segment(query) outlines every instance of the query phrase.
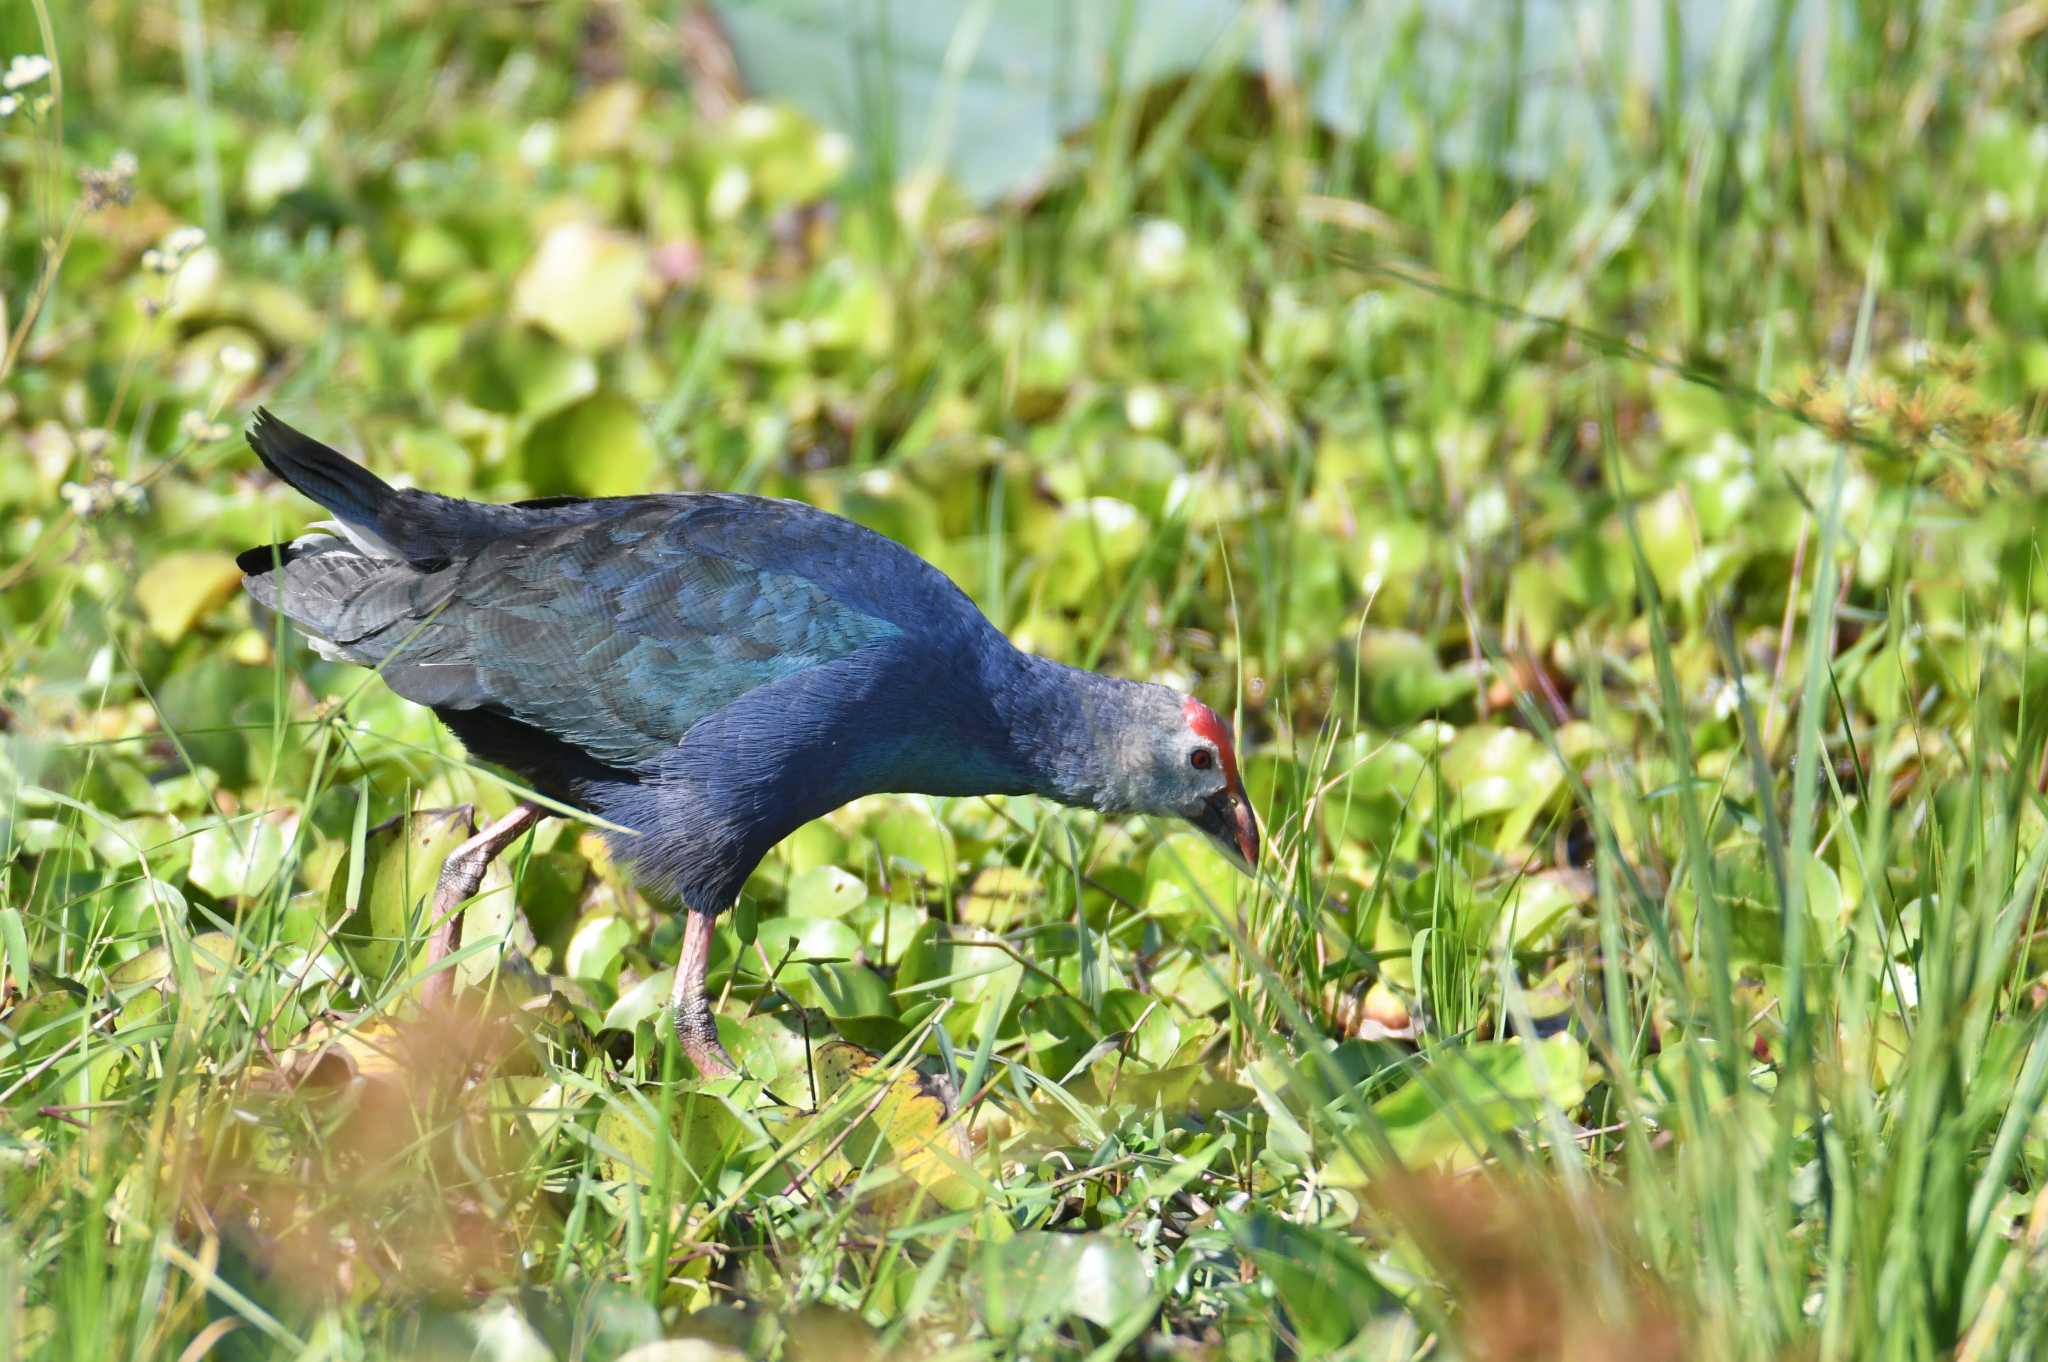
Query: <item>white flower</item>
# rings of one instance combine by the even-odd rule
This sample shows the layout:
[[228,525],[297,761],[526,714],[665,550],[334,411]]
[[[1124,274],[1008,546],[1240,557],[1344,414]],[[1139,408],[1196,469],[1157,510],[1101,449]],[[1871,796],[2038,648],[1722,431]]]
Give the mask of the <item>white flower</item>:
[[1138,229],[1132,252],[1133,271],[1142,282],[1155,285],[1168,285],[1178,282],[1183,276],[1189,241],[1185,228],[1172,220],[1153,218],[1143,222]]
[[1166,394],[1156,386],[1138,385],[1128,391],[1125,398],[1125,414],[1128,425],[1135,431],[1142,433],[1155,433],[1165,426],[1169,416],[1169,408]]
[[218,363],[223,373],[235,377],[245,376],[255,371],[259,362],[257,355],[243,345],[226,344],[218,352]]
[[6,117],[12,115],[19,107],[21,103],[20,97],[12,94],[0,96],[0,117]]
[[18,54],[13,57],[4,74],[0,76],[0,85],[8,91],[16,91],[42,80],[50,73],[52,66],[47,57],[39,54]]
[[185,439],[198,443],[214,443],[226,438],[231,432],[227,425],[209,420],[205,413],[196,409],[186,411],[180,422],[180,433]]
[[198,249],[206,243],[207,237],[204,229],[196,226],[186,226],[173,231],[166,240],[164,250],[175,256],[185,256]]

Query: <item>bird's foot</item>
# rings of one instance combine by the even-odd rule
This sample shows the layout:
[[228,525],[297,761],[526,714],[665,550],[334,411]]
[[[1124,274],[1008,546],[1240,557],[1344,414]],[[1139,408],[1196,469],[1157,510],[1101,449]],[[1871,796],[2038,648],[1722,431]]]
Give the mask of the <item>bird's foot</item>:
[[427,974],[420,986],[421,1001],[432,1004],[442,1001],[452,992],[453,970],[434,968],[460,945],[462,906],[477,893],[489,865],[503,850],[541,819],[543,811],[533,804],[523,803],[458,846],[445,860],[437,884],[429,916],[435,927],[427,945],[426,962]]
[[731,1076],[738,1073],[738,1067],[724,1048],[718,1036],[715,1019],[709,1007],[700,1003],[699,1007],[678,1009],[675,1018],[676,1032],[682,1049],[704,1079],[709,1080]]

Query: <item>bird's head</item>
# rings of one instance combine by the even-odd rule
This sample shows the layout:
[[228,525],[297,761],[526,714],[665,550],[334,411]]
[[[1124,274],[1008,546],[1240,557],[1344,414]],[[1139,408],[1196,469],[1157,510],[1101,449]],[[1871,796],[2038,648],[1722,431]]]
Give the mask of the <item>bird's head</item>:
[[1228,725],[1202,701],[1156,686],[1144,686],[1122,737],[1117,797],[1124,811],[1185,818],[1242,868],[1249,872],[1259,859],[1258,825],[1243,786]]
[[1182,708],[1186,734],[1179,768],[1184,785],[1182,802],[1175,809],[1248,872],[1258,862],[1259,846],[1257,823],[1240,777],[1230,730],[1214,711],[1194,697],[1186,697]]

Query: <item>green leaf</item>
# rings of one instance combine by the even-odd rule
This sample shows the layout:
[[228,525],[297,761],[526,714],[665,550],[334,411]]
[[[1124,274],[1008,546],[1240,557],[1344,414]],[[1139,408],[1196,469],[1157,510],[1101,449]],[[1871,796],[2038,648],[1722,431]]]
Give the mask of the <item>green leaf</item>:
[[908,805],[902,805],[890,809],[870,824],[868,831],[896,874],[905,869],[934,883],[944,883],[952,879],[955,853],[951,832],[928,810]]
[[571,222],[553,227],[513,284],[512,318],[540,326],[574,349],[594,351],[612,348],[639,334],[643,322],[642,290],[648,275],[646,252],[637,240],[590,223]]
[[1031,1325],[1078,1317],[1105,1328],[1111,1327],[1136,1311],[1150,1308],[1151,1280],[1144,1257],[1123,1237],[1027,1230],[1004,1242],[985,1245],[979,1279],[983,1315],[992,1333],[1011,1336]]
[[192,857],[188,874],[189,882],[216,899],[246,898],[266,890],[282,866],[288,845],[285,829],[267,818],[234,823],[214,822],[200,829],[192,838]]
[[1201,834],[1190,831],[1171,834],[1153,851],[1146,865],[1144,903],[1146,911],[1172,920],[1184,929],[1211,928],[1216,914],[1231,915],[1237,907],[1239,894],[1250,881]]
[[[851,963],[810,964],[799,978],[807,980],[810,987],[791,986],[791,991],[799,1001],[819,1006],[832,1018],[872,1017],[893,1015],[895,1007],[887,987],[873,970]],[[784,983],[794,985],[796,981],[786,978]]]
[[841,918],[863,904],[867,897],[866,885],[860,878],[837,866],[824,864],[803,872],[791,881],[787,893],[787,911],[794,916],[810,918]]
[[772,966],[781,967],[786,959],[796,966],[815,961],[851,960],[860,952],[860,942],[852,929],[839,920],[829,918],[784,917],[770,919],[760,924],[757,943]]
[[658,1016],[668,1003],[674,976],[674,970],[664,970],[644,977],[622,992],[603,1018],[601,1030],[632,1030],[642,1021]]
[[600,391],[539,422],[528,436],[523,450],[527,473],[537,489],[589,496],[629,495],[651,491],[659,466],[656,448],[635,404],[614,392]]
[[136,601],[151,632],[163,642],[174,643],[185,636],[197,620],[234,595],[241,582],[241,573],[230,554],[206,551],[186,551],[167,554],[155,560],[143,573],[135,588]]
[[585,917],[572,935],[565,954],[564,971],[569,977],[579,979],[607,979],[616,971],[621,954],[637,935],[634,925],[622,916],[606,912]]
[[1220,1215],[1240,1247],[1272,1282],[1274,1293],[1309,1355],[1324,1356],[1354,1339],[1378,1314],[1394,1309],[1398,1304],[1373,1274],[1365,1258],[1347,1237],[1316,1227],[1296,1224],[1262,1211],[1243,1216],[1224,1209]]
[[426,920],[434,889],[447,856],[470,835],[469,824],[459,810],[443,810],[415,813],[401,822],[366,835],[360,897],[353,913],[348,904],[349,883],[357,876],[352,856],[330,883],[326,919],[339,925],[338,941],[360,971],[375,980],[390,976],[408,942],[421,949],[433,924]]
[[[1583,1100],[1592,1083],[1592,1064],[1582,1042],[1562,1032],[1535,1044],[1516,1038],[1436,1051],[1434,1060],[1405,1085],[1374,1104],[1371,1112],[1397,1155],[1408,1165],[1445,1162],[1461,1165],[1474,1164],[1489,1152],[1488,1137],[1536,1121],[1546,1104],[1568,1112]],[[1333,1186],[1362,1186],[1371,1181],[1373,1170],[1359,1166],[1347,1149],[1332,1158],[1323,1179]]]
[[293,133],[279,129],[263,134],[250,149],[243,174],[243,196],[252,208],[261,211],[272,207],[280,199],[304,187],[311,175],[313,160],[310,149]]

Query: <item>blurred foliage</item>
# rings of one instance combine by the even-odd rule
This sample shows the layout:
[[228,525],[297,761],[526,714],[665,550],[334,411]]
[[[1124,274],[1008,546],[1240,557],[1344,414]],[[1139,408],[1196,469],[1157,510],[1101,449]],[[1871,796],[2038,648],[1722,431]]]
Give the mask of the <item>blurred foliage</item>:
[[[0,1349],[10,1356],[220,1353],[597,1358],[1024,1356],[2005,1356],[2039,1344],[2048,1202],[2040,1199],[2044,723],[2036,527],[2042,520],[2048,57],[2038,10],[1836,2],[1816,29],[1767,4],[1725,50],[1760,53],[1752,81],[1689,65],[1585,77],[1615,176],[1526,167],[1516,92],[1478,31],[1468,67],[1410,23],[1376,56],[1374,98],[1460,110],[1469,144],[1445,156],[1419,116],[1389,136],[1331,125],[1273,57],[1109,101],[1035,199],[987,209],[944,179],[864,174],[850,138],[777,103],[706,109],[678,51],[703,33],[631,4],[493,7],[41,0],[0,13],[0,51],[57,57],[8,67],[0,145],[0,1161]],[[470,804],[495,813],[515,798],[418,709],[250,614],[231,555],[295,532],[316,512],[258,470],[238,431],[259,400],[404,482],[487,499],[714,487],[805,498],[909,543],[1032,650],[1193,689],[1232,715],[1270,847],[1256,884],[1189,833],[1015,800],[867,799],[797,833],[767,860],[714,941],[720,1028],[746,1079],[689,1083],[661,1015],[681,933],[573,820],[550,820],[495,867],[464,928],[462,1014],[421,1016],[410,998],[434,872]]]

